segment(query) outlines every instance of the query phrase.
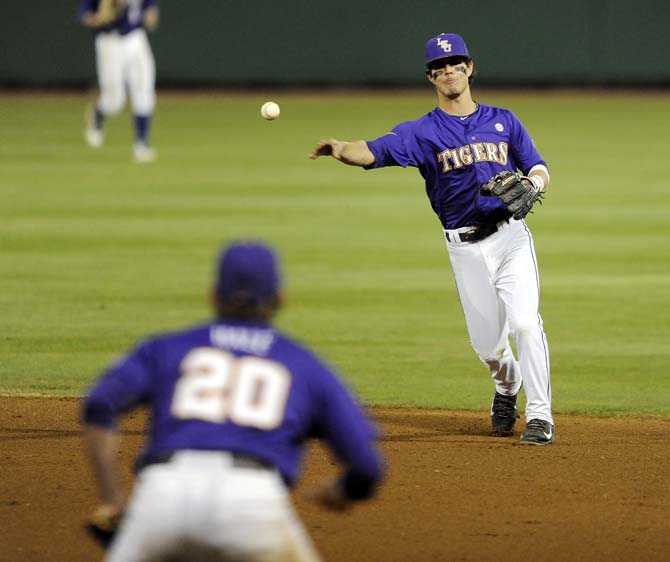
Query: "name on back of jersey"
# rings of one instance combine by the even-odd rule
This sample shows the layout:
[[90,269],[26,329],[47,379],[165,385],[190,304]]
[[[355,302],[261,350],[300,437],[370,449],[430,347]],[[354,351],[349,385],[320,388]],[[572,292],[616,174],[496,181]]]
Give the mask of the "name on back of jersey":
[[213,346],[229,349],[233,349],[256,355],[262,356],[266,355],[271,346],[275,338],[273,331],[266,329],[251,328],[234,326],[212,326],[210,330],[210,341]]

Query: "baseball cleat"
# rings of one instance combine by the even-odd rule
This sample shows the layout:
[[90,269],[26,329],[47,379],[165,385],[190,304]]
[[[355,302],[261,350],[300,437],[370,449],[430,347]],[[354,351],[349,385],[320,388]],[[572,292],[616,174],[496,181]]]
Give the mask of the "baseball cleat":
[[507,396],[495,392],[491,408],[491,413],[492,435],[501,437],[513,435],[513,431],[517,416],[517,395]]
[[147,145],[143,143],[136,143],[133,147],[133,156],[135,161],[139,163],[145,163],[154,162],[157,158],[157,154],[155,150]]
[[96,149],[101,147],[104,142],[104,135],[103,130],[95,126],[95,117],[94,113],[96,109],[92,106],[87,109],[85,115],[85,124],[84,137],[87,144],[92,148]]
[[549,422],[539,419],[532,419],[526,423],[526,428],[520,439],[520,444],[537,445],[550,445],[554,440],[554,426]]

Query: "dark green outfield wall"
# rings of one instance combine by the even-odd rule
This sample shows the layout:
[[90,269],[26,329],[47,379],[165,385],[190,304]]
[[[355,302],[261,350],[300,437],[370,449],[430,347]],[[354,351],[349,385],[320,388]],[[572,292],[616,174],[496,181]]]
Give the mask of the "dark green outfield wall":
[[[365,0],[339,3],[301,0],[162,0],[162,27],[152,38],[157,61],[159,82],[163,85],[247,85],[251,84],[324,85],[413,85],[422,83],[422,49],[427,38],[442,32],[460,32],[466,39],[478,68],[480,84],[498,85],[523,84],[595,84],[670,85],[670,2],[663,0],[624,1],[620,0],[507,1],[443,2],[424,0]],[[78,0],[4,0],[0,28],[0,86],[82,86],[92,83],[94,63],[91,35],[76,23]]]

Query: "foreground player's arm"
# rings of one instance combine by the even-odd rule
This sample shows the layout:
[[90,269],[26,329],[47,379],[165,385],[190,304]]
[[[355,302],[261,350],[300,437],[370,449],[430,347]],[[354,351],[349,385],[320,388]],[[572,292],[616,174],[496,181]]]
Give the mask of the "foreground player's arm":
[[354,502],[367,499],[373,496],[377,486],[383,478],[383,460],[376,447],[377,430],[368,420],[358,404],[342,383],[334,376],[322,376],[321,398],[318,402],[318,420],[319,434],[335,454],[342,465],[342,472],[337,480],[324,484],[312,492],[312,498],[323,507],[334,510],[344,510]]
[[123,496],[119,482],[117,464],[117,456],[119,438],[116,430],[90,425],[84,429],[84,438],[89,460],[97,484],[100,501],[95,509],[91,514],[85,527],[90,536],[98,542],[103,548],[107,548],[116,535],[124,510]]
[[84,437],[89,459],[98,487],[99,495],[101,502],[98,509],[106,511],[110,516],[120,514],[123,507],[123,497],[119,483],[117,465],[117,456],[119,437],[115,430],[100,426],[88,425],[84,431]]
[[84,400],[81,413],[81,420],[84,427],[84,439],[94,477],[98,487],[100,503],[99,510],[121,513],[123,505],[122,493],[119,483],[117,469],[118,443],[117,420],[121,414],[132,409],[146,401],[151,377],[152,358],[150,349],[151,344],[145,344],[118,362],[101,377],[90,390]]
[[373,164],[375,160],[374,154],[370,151],[366,142],[362,140],[356,141],[341,141],[331,138],[321,140],[309,156],[312,160],[322,156],[331,156],[337,160],[349,165],[363,167],[369,166]]

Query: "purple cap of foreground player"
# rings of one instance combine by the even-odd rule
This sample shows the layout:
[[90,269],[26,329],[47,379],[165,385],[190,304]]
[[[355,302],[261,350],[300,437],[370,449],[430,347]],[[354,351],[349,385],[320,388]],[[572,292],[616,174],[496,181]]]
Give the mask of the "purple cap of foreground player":
[[276,295],[280,288],[282,283],[278,257],[270,247],[258,241],[251,240],[235,241],[222,249],[218,264],[216,287],[217,294],[223,299],[228,300],[234,297],[253,302],[264,302]]
[[433,61],[447,57],[458,56],[464,56],[470,58],[469,52],[463,39],[460,35],[452,33],[443,33],[427,41],[425,48],[425,61],[426,65]]

